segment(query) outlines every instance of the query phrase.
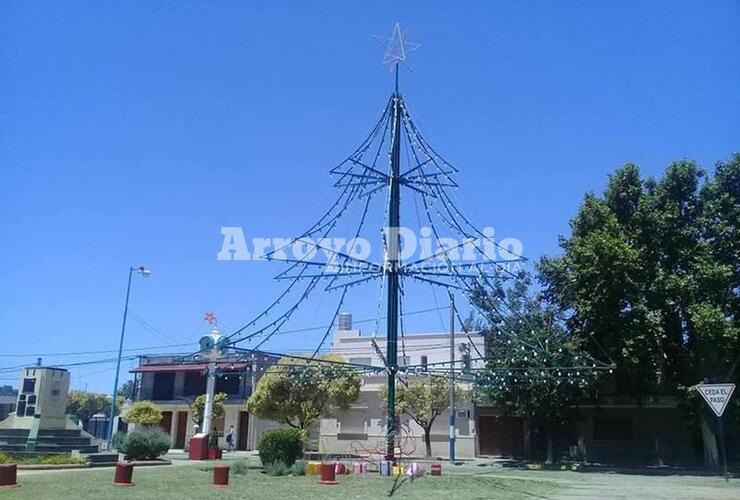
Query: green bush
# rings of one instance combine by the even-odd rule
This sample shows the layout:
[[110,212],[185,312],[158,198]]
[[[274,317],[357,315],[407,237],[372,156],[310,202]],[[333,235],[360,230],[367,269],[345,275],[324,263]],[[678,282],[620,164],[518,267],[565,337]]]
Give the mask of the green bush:
[[297,460],[291,467],[291,474],[294,476],[302,476],[306,474],[306,462],[303,460]]
[[82,464],[86,463],[86,460],[80,457],[73,457],[70,455],[65,455],[48,455],[42,458],[41,463],[46,465],[71,464]]
[[219,446],[219,441],[220,433],[216,430],[215,429],[210,432],[209,437],[209,447],[212,448],[218,448]]
[[276,461],[264,465],[264,471],[266,475],[273,476],[285,476],[289,475],[291,471],[291,467],[280,461]]
[[21,457],[15,457],[0,450],[0,464],[14,463],[21,465],[42,465],[77,464],[84,464],[85,462],[84,458],[73,457],[68,454],[60,454],[41,456],[43,455],[36,455]]
[[135,431],[127,433],[125,440],[119,445],[118,450],[124,454],[127,460],[154,460],[164,454],[169,450],[170,436],[161,430],[148,430],[146,431]]
[[241,459],[236,459],[231,465],[230,470],[232,474],[239,475],[243,475],[247,473],[248,469],[248,464],[247,460]]
[[143,400],[131,404],[124,417],[124,420],[128,423],[138,424],[144,426],[150,426],[159,424],[162,417],[162,411],[160,407],[151,401]]
[[270,430],[263,433],[258,446],[260,458],[263,466],[277,462],[281,462],[288,467],[292,466],[296,460],[302,457],[305,440],[305,435],[300,429],[284,428],[280,429]]
[[124,446],[127,434],[124,432],[116,432],[111,439],[111,448],[116,450],[120,450],[122,446]]

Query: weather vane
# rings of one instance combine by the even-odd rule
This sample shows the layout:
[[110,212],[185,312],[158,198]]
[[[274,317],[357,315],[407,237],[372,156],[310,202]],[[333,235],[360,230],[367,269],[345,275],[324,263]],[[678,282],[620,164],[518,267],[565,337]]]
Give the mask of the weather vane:
[[372,37],[385,47],[385,51],[382,65],[388,65],[391,70],[395,69],[398,64],[403,64],[408,67],[406,62],[407,54],[421,47],[419,44],[406,41],[406,33],[407,29],[402,29],[401,25],[397,22],[392,33],[391,37],[384,37],[376,35]]

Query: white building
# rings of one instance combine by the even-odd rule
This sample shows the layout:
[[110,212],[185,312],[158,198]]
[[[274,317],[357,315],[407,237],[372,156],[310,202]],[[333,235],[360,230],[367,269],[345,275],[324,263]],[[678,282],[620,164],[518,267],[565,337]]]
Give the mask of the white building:
[[[364,376],[360,399],[347,411],[341,412],[333,418],[325,418],[321,420],[319,448],[322,453],[347,454],[383,453],[386,439],[386,415],[378,396],[387,379],[386,373]],[[449,366],[450,354],[450,332],[437,333],[405,334],[403,340],[399,339],[398,352],[400,366],[418,366],[422,372],[425,367],[438,369]],[[332,340],[331,353],[340,355],[350,363],[383,367],[383,360],[377,355],[377,349],[385,356],[386,338],[362,335],[361,331],[352,328],[351,314],[342,313],[337,330]],[[457,407],[456,457],[475,457],[477,446],[474,407],[469,403]],[[461,367],[476,368],[482,365],[477,359],[484,350],[484,338],[477,334],[456,334],[454,345],[458,371]],[[401,453],[423,457],[425,452],[424,433],[421,427],[404,415],[401,419]],[[449,430],[449,414],[446,412],[436,418],[431,431],[432,452],[434,456],[448,456]],[[470,390],[470,382],[461,382],[463,387]]]

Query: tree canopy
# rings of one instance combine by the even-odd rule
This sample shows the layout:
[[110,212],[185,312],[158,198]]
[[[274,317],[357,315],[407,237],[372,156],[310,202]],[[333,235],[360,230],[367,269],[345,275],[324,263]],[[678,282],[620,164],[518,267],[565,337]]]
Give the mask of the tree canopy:
[[[448,410],[450,401],[450,390],[451,382],[442,376],[411,377],[406,384],[400,383],[396,384],[396,404],[395,408],[398,415],[406,414],[424,430],[425,437],[426,457],[432,456],[431,443],[431,428],[436,418]],[[467,392],[456,384],[454,396],[457,405],[462,403],[467,396]],[[387,404],[387,384],[381,388],[379,396],[381,405],[385,408]]]
[[[740,165],[740,155],[736,154],[727,161],[718,163],[712,177],[693,161],[681,161],[670,164],[660,179],[643,178],[637,166],[628,164],[614,172],[602,196],[589,192],[571,223],[572,235],[560,239],[562,256],[544,258],[539,262],[540,281],[549,302],[568,312],[567,327],[577,337],[594,339],[586,346],[594,355],[601,347],[616,361],[618,391],[639,401],[646,394],[671,394],[680,397],[688,421],[700,424],[704,439],[706,464],[717,462],[716,445],[708,422],[709,410],[687,389],[700,382],[736,382],[740,356]],[[736,397],[727,413],[732,417],[740,414]]]
[[[71,390],[68,394],[66,413],[75,417],[80,420],[85,427],[92,416],[101,413],[107,415],[109,414],[111,405],[111,397],[107,395],[79,390]],[[117,412],[121,408],[117,403]]]
[[133,380],[129,380],[124,382],[118,390],[118,394],[127,400],[132,401],[134,398],[134,394],[135,386]]
[[[284,422],[292,427],[306,430],[322,416],[328,416],[337,410],[346,410],[359,396],[361,376],[352,369],[335,364],[310,362],[291,358],[282,358],[278,363],[270,367],[260,379],[247,404],[248,411],[259,417]],[[326,355],[319,358],[328,361],[344,361],[339,355]]]
[[595,383],[608,368],[608,364],[589,355],[584,348],[585,340],[567,331],[557,317],[556,310],[542,302],[538,297],[528,295],[529,278],[525,277],[506,290],[496,286],[492,289],[478,291],[475,300],[489,318],[485,329],[487,358],[485,367],[475,375],[475,399],[500,409],[506,415],[523,418],[526,424],[525,451],[529,452],[531,424],[541,424],[546,428],[548,439],[548,462],[553,460],[552,427],[572,414],[579,403],[589,396]]
[[138,424],[144,426],[152,426],[160,423],[162,416],[162,411],[160,407],[151,401],[145,400],[132,403],[128,409],[123,419],[128,423]]
[[613,174],[602,196],[589,193],[571,223],[572,237],[561,238],[562,256],[540,261],[541,281],[549,300],[570,313],[567,325],[576,334],[584,338],[591,337],[617,361],[621,391],[638,396],[650,392],[675,392],[678,387],[692,385],[702,380],[735,381],[740,351],[740,235],[737,230],[740,217],[740,155],[735,155],[728,162],[718,164],[714,177],[707,179],[706,172],[689,160],[671,164],[661,179],[643,179],[637,166],[629,163]]
[[[194,424],[202,425],[204,415],[206,396],[207,395],[203,394],[194,399],[190,406],[192,413],[191,418]],[[225,392],[215,393],[212,405],[212,418],[218,418],[224,415],[224,401],[229,397]]]

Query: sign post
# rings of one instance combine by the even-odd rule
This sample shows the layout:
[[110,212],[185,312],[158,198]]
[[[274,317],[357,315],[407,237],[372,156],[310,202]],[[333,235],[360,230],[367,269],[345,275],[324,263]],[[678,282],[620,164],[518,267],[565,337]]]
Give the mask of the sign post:
[[720,443],[720,447],[722,458],[725,481],[729,481],[726,457],[722,416],[733,393],[735,388],[735,384],[729,384],[697,384],[695,388],[714,412],[718,420],[718,427]]

